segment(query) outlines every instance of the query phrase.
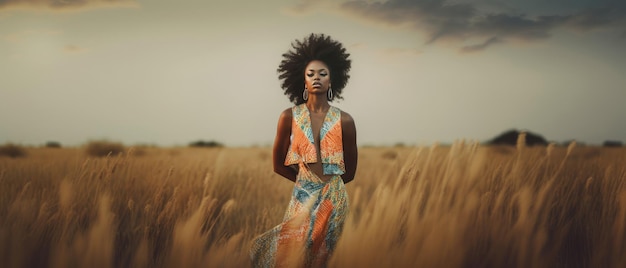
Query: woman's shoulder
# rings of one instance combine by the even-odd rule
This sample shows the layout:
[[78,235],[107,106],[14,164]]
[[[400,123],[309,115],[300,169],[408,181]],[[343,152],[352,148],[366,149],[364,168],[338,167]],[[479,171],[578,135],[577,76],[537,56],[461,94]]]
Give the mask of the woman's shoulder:
[[353,123],[354,121],[353,117],[347,112],[340,109],[339,110],[341,114],[341,119],[342,123],[346,124],[347,123]]
[[354,120],[352,116],[348,113],[344,111],[341,111],[341,127],[344,133],[344,135],[352,136],[356,135],[356,128]]
[[288,114],[292,113],[292,111],[294,107],[292,106],[293,107],[289,107],[285,109],[281,112],[281,116],[283,114]]
[[343,130],[345,134],[347,130],[347,133],[356,133],[356,128],[354,120],[352,116],[348,113],[344,111],[341,111],[341,127]]
[[340,118],[342,122],[342,124],[353,124],[354,120],[351,115],[347,112],[335,106],[330,105],[332,106],[330,107],[340,114]]
[[290,119],[292,118],[292,111],[293,107],[288,107],[290,108],[287,108],[281,112],[280,117],[281,120]]
[[287,108],[280,114],[283,115],[291,114],[295,111],[305,109],[305,104],[298,104],[300,105],[295,105]]

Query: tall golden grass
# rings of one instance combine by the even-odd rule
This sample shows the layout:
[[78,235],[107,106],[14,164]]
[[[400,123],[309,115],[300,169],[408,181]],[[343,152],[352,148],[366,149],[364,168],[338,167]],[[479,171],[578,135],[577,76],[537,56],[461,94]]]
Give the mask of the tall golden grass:
[[[336,251],[330,263],[330,267],[626,267],[626,149],[587,147],[525,147],[523,141],[516,147],[486,147],[473,143],[458,142],[451,146],[433,146],[421,148],[361,148],[356,180],[347,185],[351,210]],[[0,263],[7,267],[248,267],[248,247],[252,238],[279,223],[290,198],[292,183],[274,174],[271,167],[271,150],[266,148],[143,148],[138,156],[131,148],[123,154],[92,158],[82,148],[29,148],[25,158],[0,158]]]

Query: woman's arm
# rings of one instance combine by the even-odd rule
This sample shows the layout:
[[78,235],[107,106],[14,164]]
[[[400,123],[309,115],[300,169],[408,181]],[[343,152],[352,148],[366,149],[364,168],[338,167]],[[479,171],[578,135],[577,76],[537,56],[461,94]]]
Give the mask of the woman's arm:
[[293,168],[283,165],[290,145],[290,141],[292,118],[292,114],[291,107],[282,112],[279,118],[276,136],[273,147],[273,168],[274,172],[294,182],[296,181],[296,172]]
[[355,175],[358,159],[358,151],[356,141],[356,129],[354,121],[352,117],[348,113],[342,112],[341,116],[342,130],[342,137],[344,153],[344,160],[346,172],[342,175],[342,179],[345,184],[353,180]]

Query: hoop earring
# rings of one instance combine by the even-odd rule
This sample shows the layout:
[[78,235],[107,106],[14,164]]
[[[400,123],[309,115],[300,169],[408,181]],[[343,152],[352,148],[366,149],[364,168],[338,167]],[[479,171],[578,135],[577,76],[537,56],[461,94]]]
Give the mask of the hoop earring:
[[305,88],[302,95],[303,100],[306,101],[308,100],[308,92],[306,86]]
[[330,101],[332,101],[334,97],[333,94],[332,88],[329,87],[328,91],[327,92],[327,99]]

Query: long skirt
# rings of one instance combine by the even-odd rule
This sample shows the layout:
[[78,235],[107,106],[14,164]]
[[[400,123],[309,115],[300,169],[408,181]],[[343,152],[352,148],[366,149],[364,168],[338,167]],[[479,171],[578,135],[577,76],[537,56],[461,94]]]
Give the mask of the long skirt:
[[334,176],[327,182],[322,181],[318,176],[301,164],[288,208],[284,216],[282,223],[254,239],[251,249],[251,256],[253,267],[325,267],[334,249],[341,234],[348,211],[348,198],[345,186],[339,175]]

